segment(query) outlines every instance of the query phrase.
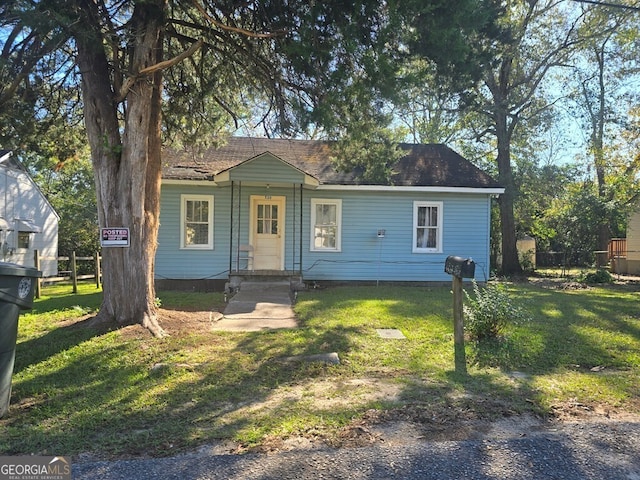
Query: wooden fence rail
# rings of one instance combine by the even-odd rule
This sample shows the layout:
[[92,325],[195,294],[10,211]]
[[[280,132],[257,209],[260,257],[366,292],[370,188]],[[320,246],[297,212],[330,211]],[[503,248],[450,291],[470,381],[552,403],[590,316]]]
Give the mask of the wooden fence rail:
[[[34,250],[34,265],[36,269],[40,270],[40,261],[45,260],[70,261],[69,269],[71,270],[62,272],[58,271],[58,276],[42,278],[37,279],[36,286],[35,297],[40,299],[41,293],[41,286],[43,282],[50,283],[54,283],[71,280],[72,283],[73,293],[77,293],[78,289],[78,280],[85,280],[95,278],[96,288],[100,288],[102,275],[101,266],[101,257],[98,251],[91,257],[77,257],[74,251],[71,256],[49,257],[40,257],[38,250]],[[94,273],[79,275],[77,265],[78,261],[92,261],[94,264]],[[60,276],[60,273],[68,273],[70,274]]]

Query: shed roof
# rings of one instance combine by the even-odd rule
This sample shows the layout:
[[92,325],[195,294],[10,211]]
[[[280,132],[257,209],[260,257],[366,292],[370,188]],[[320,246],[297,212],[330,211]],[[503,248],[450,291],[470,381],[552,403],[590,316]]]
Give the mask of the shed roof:
[[[318,180],[322,185],[364,185],[356,172],[343,172],[336,169],[331,160],[331,142],[308,140],[274,139],[243,137],[230,137],[224,146],[210,148],[201,155],[195,156],[186,151],[167,149],[163,150],[163,178],[179,180],[214,180],[216,175],[264,153],[270,153]],[[398,145],[405,154],[394,164],[391,186],[420,186],[482,188],[500,188],[499,184],[486,173],[445,145],[441,144],[403,144]]]

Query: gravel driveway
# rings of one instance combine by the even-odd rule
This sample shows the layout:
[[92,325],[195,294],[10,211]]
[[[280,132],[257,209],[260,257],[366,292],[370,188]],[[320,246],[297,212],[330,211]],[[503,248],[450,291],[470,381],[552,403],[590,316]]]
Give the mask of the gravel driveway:
[[458,441],[435,441],[413,436],[402,428],[398,428],[399,434],[390,434],[368,447],[332,449],[324,448],[306,448],[270,454],[250,454],[242,455],[216,454],[212,448],[202,448],[197,452],[168,458],[114,461],[110,462],[74,462],[73,478],[79,480],[128,480],[132,479],[229,480],[246,479],[259,480],[377,479],[498,480],[553,479],[576,480],[640,480],[640,421],[637,417],[618,420],[603,419],[553,424],[533,424],[529,421],[520,421],[515,417],[508,428],[498,426],[471,438]]

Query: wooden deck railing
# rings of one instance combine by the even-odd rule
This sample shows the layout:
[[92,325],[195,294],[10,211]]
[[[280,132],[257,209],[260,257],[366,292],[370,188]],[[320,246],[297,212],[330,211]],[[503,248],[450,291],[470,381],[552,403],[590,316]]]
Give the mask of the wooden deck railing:
[[616,258],[626,258],[627,254],[627,243],[626,238],[614,238],[609,241],[608,250],[608,254],[609,260]]

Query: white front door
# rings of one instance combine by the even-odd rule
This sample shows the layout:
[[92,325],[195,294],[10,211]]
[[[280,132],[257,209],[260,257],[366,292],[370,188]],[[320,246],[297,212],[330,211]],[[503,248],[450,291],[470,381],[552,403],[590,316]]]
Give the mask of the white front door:
[[251,196],[251,236],[250,240],[254,250],[254,270],[283,270],[284,224],[285,197],[278,197],[266,198],[262,196]]

